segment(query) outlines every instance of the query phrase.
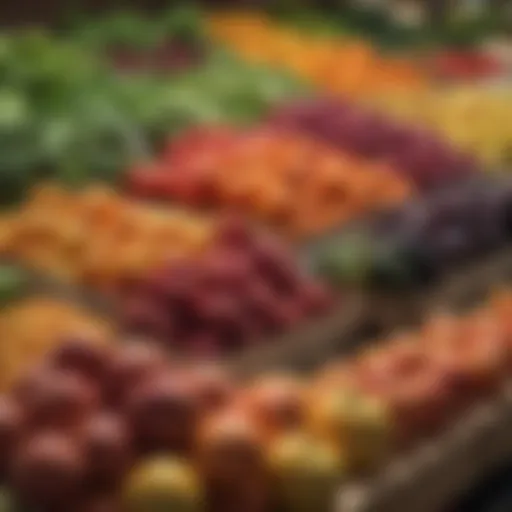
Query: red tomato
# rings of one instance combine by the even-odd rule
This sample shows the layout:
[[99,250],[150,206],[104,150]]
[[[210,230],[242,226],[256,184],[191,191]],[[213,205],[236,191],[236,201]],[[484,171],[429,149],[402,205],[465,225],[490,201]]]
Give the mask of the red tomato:
[[170,142],[167,146],[162,157],[164,161],[173,166],[187,165],[190,159],[202,154],[218,151],[230,146],[237,137],[237,135],[230,127],[214,126],[216,127],[199,128],[193,129],[186,132],[181,136]]
[[474,51],[449,51],[438,54],[434,59],[433,65],[438,74],[446,78],[484,78],[498,75],[504,72],[504,67],[498,60],[489,55]]

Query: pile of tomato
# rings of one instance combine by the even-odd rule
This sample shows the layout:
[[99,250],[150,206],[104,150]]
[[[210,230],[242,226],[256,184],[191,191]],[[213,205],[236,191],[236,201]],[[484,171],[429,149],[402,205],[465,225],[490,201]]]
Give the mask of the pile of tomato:
[[367,214],[401,203],[413,193],[413,186],[389,165],[365,159],[352,154],[345,154],[327,145],[303,135],[272,129],[259,129],[242,132],[211,128],[205,131],[192,131],[172,141],[158,161],[133,169],[128,178],[128,189],[137,197],[180,202],[196,207],[240,213],[292,238],[303,238]]

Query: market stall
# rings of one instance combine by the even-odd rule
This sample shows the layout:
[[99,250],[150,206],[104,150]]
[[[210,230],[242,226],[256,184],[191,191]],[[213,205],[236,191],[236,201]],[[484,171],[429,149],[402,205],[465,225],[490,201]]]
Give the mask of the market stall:
[[7,512],[352,512],[441,512],[512,456],[510,379],[512,367],[512,182],[507,172],[512,162],[512,93],[507,52],[490,52],[483,43],[492,37],[507,38],[507,5],[491,5],[465,18],[404,1],[389,12],[381,1],[363,9],[348,1],[335,6],[286,4],[237,6],[179,4],[125,8],[91,3],[72,13],[56,2],[41,9],[20,4],[0,7],[6,27],[0,35],[0,351],[0,497]]

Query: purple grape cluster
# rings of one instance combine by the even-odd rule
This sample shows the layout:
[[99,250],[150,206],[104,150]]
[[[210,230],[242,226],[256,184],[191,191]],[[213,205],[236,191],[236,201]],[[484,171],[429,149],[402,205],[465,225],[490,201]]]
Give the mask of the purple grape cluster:
[[420,253],[432,253],[439,266],[455,265],[506,245],[512,235],[512,183],[492,179],[488,180],[484,178],[475,180],[462,186],[452,186],[442,190],[420,203],[412,204],[405,208],[388,227],[390,234],[401,239]]
[[505,247],[512,239],[512,181],[485,177],[479,177],[466,183],[443,188],[427,195],[423,200],[405,205],[373,221],[355,236],[343,235],[326,243],[316,260],[317,265],[327,277],[341,285],[358,279],[361,284],[372,286],[418,285],[435,280],[455,267]]
[[300,130],[327,142],[344,151],[348,151],[373,159],[388,161],[394,168],[403,173],[422,190],[432,188],[448,182],[452,182],[477,170],[478,164],[475,158],[457,149],[439,137],[434,133],[416,126],[400,123],[368,109],[332,98],[300,100],[280,107],[270,115],[269,123],[292,130]]

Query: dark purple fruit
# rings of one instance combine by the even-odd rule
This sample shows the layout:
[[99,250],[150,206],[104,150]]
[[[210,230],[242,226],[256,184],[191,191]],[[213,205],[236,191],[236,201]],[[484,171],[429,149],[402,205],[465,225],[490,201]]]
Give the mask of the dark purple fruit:
[[139,342],[130,342],[120,347],[110,363],[105,390],[107,402],[114,407],[123,407],[130,393],[138,387],[146,378],[155,374],[161,371],[167,367],[168,361],[165,353],[154,344]]
[[201,270],[203,284],[206,288],[221,289],[228,289],[235,293],[243,290],[247,283],[251,277],[252,268],[251,261],[247,254],[241,251],[230,249],[222,249],[213,251],[205,256],[203,266]]
[[72,428],[80,426],[85,419],[97,408],[100,402],[99,390],[91,382],[80,375],[68,370],[48,369],[40,374],[31,382],[27,382],[26,392],[24,404],[28,423],[31,427],[44,428],[52,427],[65,428]]
[[129,468],[131,457],[131,434],[128,426],[121,416],[111,413],[103,412],[90,417],[84,427],[84,436],[85,452],[87,460],[88,473],[93,482],[107,488],[118,483]]
[[415,126],[401,123],[384,117],[372,111],[350,105],[335,99],[320,99],[312,101],[301,101],[286,105],[273,114],[269,124],[301,131],[334,145],[344,151],[353,152],[363,157],[387,161],[394,164],[396,172],[402,173],[422,188],[436,187],[444,183],[456,180],[474,171],[477,166],[471,157],[457,150],[431,132],[420,130]]
[[253,248],[253,258],[255,267],[261,278],[273,288],[277,294],[281,294],[285,295],[295,292],[298,282],[299,276],[295,263],[288,252],[285,249],[277,240],[271,237],[262,237]]
[[122,323],[127,332],[144,335],[159,340],[165,340],[172,336],[173,323],[173,319],[170,313],[164,306],[163,301],[158,302],[152,298],[141,296],[130,300],[125,304],[123,314]]
[[144,450],[158,451],[167,450],[182,452],[190,448],[194,438],[198,413],[198,401],[190,381],[181,375],[162,374],[154,378],[149,378],[136,389],[130,398],[127,409],[131,424],[138,441]]
[[23,433],[24,421],[24,417],[23,412],[18,403],[14,401],[11,397],[4,395],[0,397],[0,477],[3,478],[10,464],[11,458],[14,451],[17,447],[19,441]]
[[175,343],[184,350],[190,354],[199,361],[205,361],[214,360],[218,358],[222,351],[219,336],[215,333],[205,329],[195,332],[185,334],[180,337],[175,338]]
[[109,350],[103,346],[99,346],[97,342],[77,337],[65,340],[63,344],[58,348],[54,352],[51,356],[53,363],[57,368],[76,372],[98,383],[102,382],[105,376],[111,354]]
[[53,511],[66,504],[71,505],[80,492],[84,479],[86,468],[86,463],[84,455],[75,439],[64,434],[55,432],[44,432],[33,436],[24,443],[14,457],[10,481],[15,493],[24,503],[40,507],[53,507]]

